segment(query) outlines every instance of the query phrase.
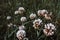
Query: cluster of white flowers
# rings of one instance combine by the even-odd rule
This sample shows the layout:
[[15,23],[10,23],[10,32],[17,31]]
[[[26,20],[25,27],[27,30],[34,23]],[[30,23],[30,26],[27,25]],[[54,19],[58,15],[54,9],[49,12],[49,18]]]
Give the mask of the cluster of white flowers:
[[23,22],[27,21],[26,17],[21,17],[20,21],[21,19],[21,22]]
[[25,29],[25,26],[21,25],[20,27],[19,25],[19,29],[17,33],[16,34],[17,38],[20,40],[22,40],[26,35],[26,33],[24,29]]
[[33,23],[33,27],[36,29],[38,29],[42,22],[42,20],[40,19],[36,19]]
[[15,14],[23,14],[25,11],[24,7],[19,7],[17,11],[15,11]]
[[49,24],[45,24],[45,29],[43,29],[44,34],[47,36],[52,36],[53,35],[55,30],[56,30],[56,27],[51,23],[47,23]]
[[[51,18],[52,12],[48,13],[48,11],[44,9],[43,10],[39,10],[37,11],[37,15],[35,13],[31,13],[29,16],[30,19],[35,19],[33,22],[33,27],[36,29],[40,29],[42,22],[43,24],[42,20],[38,18],[37,20],[36,18],[38,14],[39,17],[42,17],[48,20],[49,20],[53,19]],[[44,26],[43,33],[47,36],[52,36],[55,32],[56,28],[54,24],[50,23],[44,25],[43,23]],[[17,35],[16,35],[19,40],[24,38],[26,36],[25,27],[23,24],[20,26],[19,27],[19,31],[18,29]],[[26,11],[25,10],[23,7],[19,7],[18,11],[15,11],[15,14],[20,14],[18,13],[22,14]],[[22,23],[26,23],[24,22],[27,21],[27,18],[23,16],[23,17],[20,18],[20,20]],[[28,22],[30,22],[29,20]]]
[[36,14],[32,13],[31,13],[29,17],[31,18],[29,19],[33,19],[36,18]]
[[48,12],[48,11],[44,9],[42,10],[38,10],[38,13],[37,11],[38,16],[43,16],[45,19],[50,20],[51,20],[51,17],[49,17],[53,14],[52,13],[51,11],[49,15]]
[[[23,40],[26,35],[26,33],[24,29],[26,28],[24,27],[26,26],[23,25],[19,26],[19,29],[17,33],[16,34],[16,35],[19,40]],[[16,14],[22,14],[26,11],[25,10],[23,7],[19,7],[17,12],[16,10],[15,13]],[[26,17],[22,17],[21,16],[20,21],[23,22],[27,21]]]
[[[19,29],[17,33],[16,34],[16,35],[19,40],[23,40],[23,39],[26,35],[26,33],[24,29],[26,28],[24,27],[26,26],[22,25],[18,27],[20,28]],[[26,11],[25,10],[23,7],[19,7],[17,12],[16,10],[15,13],[16,14],[22,14]],[[26,17],[22,17],[21,16],[20,21],[23,22],[27,21]]]

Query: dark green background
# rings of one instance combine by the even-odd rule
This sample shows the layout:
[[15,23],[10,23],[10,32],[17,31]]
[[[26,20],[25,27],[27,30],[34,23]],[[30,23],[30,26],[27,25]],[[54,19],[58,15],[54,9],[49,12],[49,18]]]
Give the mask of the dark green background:
[[[56,19],[58,22],[57,26],[58,25],[56,34],[57,35],[53,36],[53,39],[49,38],[50,37],[45,37],[45,35],[43,35],[41,36],[40,34],[40,40],[54,40],[52,39],[57,40],[60,40],[60,0],[0,0],[0,40],[18,40],[16,37],[15,33],[17,32],[15,32],[9,37],[8,37],[10,33],[14,31],[16,28],[17,27],[14,27],[8,28],[7,24],[11,22],[12,23],[18,25],[22,23],[19,21],[19,20],[21,16],[22,15],[14,15],[14,11],[16,10],[21,6],[25,8],[26,10],[26,15],[23,16],[26,16],[27,14],[27,18],[31,12],[32,12],[36,13],[37,11],[37,10],[41,9],[45,9],[49,11],[49,12],[52,11],[53,13],[53,20],[55,23]],[[31,23],[26,26],[26,30],[30,30],[28,31],[27,32],[27,37],[31,40],[37,40],[39,38],[37,37],[36,36],[36,29],[35,31],[32,27],[28,28],[29,25],[33,25]],[[12,16],[12,19],[11,20],[7,20],[6,17],[8,16]],[[42,34],[42,33],[43,32],[39,33]],[[30,33],[31,33],[31,34],[30,35]],[[32,36],[32,37],[31,38],[31,36]]]

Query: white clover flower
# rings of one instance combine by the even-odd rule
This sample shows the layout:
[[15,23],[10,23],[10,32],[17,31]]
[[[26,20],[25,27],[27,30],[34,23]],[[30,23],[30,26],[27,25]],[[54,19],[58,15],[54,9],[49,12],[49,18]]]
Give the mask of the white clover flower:
[[24,24],[23,26],[22,24],[20,27],[19,25],[19,30],[24,30],[25,28]]
[[25,10],[24,7],[19,7],[18,11],[19,10]]
[[11,16],[7,16],[8,21],[10,18],[11,20]]
[[18,14],[19,12],[20,11],[15,11],[14,15],[15,14]]
[[45,24],[45,28],[48,29],[56,30],[55,26],[51,23],[47,23],[49,24]]
[[42,10],[38,10],[38,14],[37,12],[38,16],[45,16],[45,14],[48,14],[48,11],[44,9]]
[[33,26],[35,29],[39,29],[40,25],[41,25],[42,21],[41,19],[37,19],[33,22]]
[[36,14],[32,13],[31,13],[29,17],[31,18],[29,19],[33,19],[36,18]]
[[18,12],[19,10],[20,15],[21,14],[25,12],[25,9],[23,7],[19,7]]
[[51,36],[54,35],[54,31],[47,29],[43,29],[43,33],[47,36]]
[[23,30],[18,30],[18,33],[17,31],[16,35],[19,40],[23,39],[26,35],[26,32]]
[[6,25],[8,26],[9,27],[10,27],[14,24],[10,23]]
[[42,11],[43,10],[38,10],[37,14],[39,15],[37,16],[40,16]]
[[26,17],[21,17],[20,21],[21,19],[21,22],[23,22],[27,21]]

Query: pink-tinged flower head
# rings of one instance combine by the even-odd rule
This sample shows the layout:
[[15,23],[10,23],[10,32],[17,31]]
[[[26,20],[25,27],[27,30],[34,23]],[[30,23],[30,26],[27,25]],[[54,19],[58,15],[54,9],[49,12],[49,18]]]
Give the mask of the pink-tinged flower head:
[[26,35],[26,32],[23,30],[18,30],[18,33],[17,31],[16,35],[19,40],[23,39]]

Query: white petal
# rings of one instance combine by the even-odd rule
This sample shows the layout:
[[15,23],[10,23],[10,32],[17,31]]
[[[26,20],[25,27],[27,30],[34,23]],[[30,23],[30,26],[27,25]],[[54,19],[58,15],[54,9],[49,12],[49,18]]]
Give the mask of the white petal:
[[44,9],[43,8],[42,13],[48,13],[48,11]]

